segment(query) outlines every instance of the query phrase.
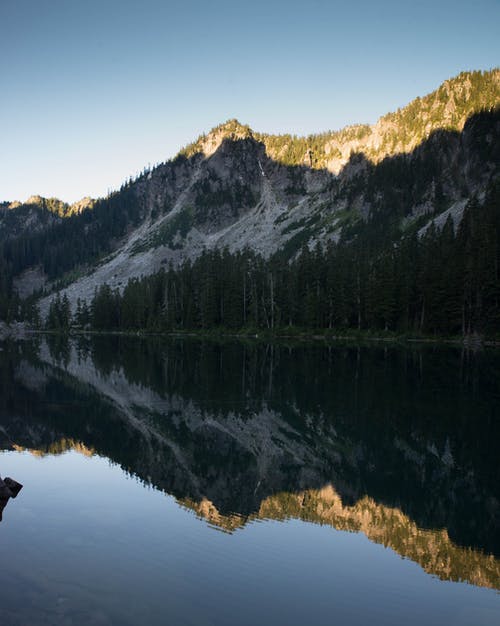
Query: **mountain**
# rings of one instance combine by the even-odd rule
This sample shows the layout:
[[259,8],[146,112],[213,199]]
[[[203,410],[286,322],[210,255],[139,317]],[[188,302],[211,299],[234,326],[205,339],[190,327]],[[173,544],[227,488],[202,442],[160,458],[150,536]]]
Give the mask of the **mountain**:
[[75,209],[52,200],[0,208],[0,292],[24,295],[44,287],[46,295],[38,303],[45,317],[56,292],[66,296],[74,313],[78,299],[90,303],[98,286],[105,284],[122,291],[130,279],[142,277],[199,257],[206,251],[227,249],[232,254],[248,249],[267,260],[277,254],[294,260],[305,247],[352,242],[366,235],[378,243],[370,253],[374,258],[412,233],[422,237],[433,223],[441,230],[450,217],[455,233],[470,202],[482,203],[491,195],[499,176],[500,150],[500,69],[485,72],[465,72],[443,83],[437,90],[380,119],[373,126],[359,125],[307,137],[264,135],[233,119],[211,130],[172,159],[125,183],[119,191]]

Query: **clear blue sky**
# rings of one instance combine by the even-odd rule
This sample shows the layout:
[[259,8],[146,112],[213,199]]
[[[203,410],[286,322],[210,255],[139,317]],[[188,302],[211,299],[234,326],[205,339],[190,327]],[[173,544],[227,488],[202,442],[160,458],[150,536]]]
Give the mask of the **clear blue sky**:
[[347,1],[325,0],[253,0],[246,3],[232,0],[0,0],[0,200],[25,199],[34,193],[73,201],[85,195],[101,196],[149,163],[157,163],[174,155],[180,147],[226,119],[235,117],[259,131],[303,134],[341,127],[349,123],[368,122],[436,88],[443,80],[467,69],[489,69],[500,64],[500,0]]

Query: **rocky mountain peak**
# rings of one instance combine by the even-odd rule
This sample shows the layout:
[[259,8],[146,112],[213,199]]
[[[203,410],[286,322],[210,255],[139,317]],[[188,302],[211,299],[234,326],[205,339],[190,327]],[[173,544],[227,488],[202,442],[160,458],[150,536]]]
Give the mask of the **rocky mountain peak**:
[[26,200],[24,204],[29,205],[33,204],[37,205],[41,205],[45,199],[39,195],[35,195],[31,196]]
[[80,213],[84,210],[93,207],[95,200],[88,196],[86,196],[70,205],[70,213]]
[[210,156],[216,151],[224,140],[230,140],[234,141],[251,138],[253,137],[253,133],[249,126],[241,124],[237,119],[233,118],[211,129],[208,134],[201,135],[194,143],[190,144],[179,153],[188,157],[201,152],[205,157]]

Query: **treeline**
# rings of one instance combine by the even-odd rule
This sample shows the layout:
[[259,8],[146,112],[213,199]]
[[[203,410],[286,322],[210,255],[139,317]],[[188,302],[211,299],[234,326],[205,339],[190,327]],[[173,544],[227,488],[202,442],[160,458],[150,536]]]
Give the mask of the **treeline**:
[[443,335],[478,332],[492,335],[500,332],[500,186],[496,185],[482,205],[472,199],[455,234],[451,216],[442,229],[431,225],[423,235],[414,234],[378,249],[363,231],[352,240],[310,250],[307,246],[290,262],[280,253],[268,261],[248,250],[231,255],[227,250],[205,252],[193,262],[188,261],[178,268],[170,268],[148,277],[129,281],[122,294],[105,284],[97,289],[90,305],[79,302],[72,318],[65,298],[54,300],[47,320],[48,328],[90,327],[97,330],[136,330],[165,331],[187,329],[266,329],[270,331],[293,327],[312,329],[375,329]]
[[[85,209],[80,213],[71,215],[52,224],[45,228],[26,232],[16,237],[6,239],[0,242],[0,269],[6,276],[16,276],[29,267],[41,265],[48,278],[53,280],[76,267],[90,262],[109,252],[115,240],[125,234],[128,227],[139,224],[141,216],[141,206],[136,197],[133,187],[125,185],[121,190],[103,199],[96,200],[92,207]],[[46,207],[40,207],[41,217],[46,212],[52,212]]]
[[21,319],[27,319],[31,321],[34,314],[32,304],[21,301],[13,287],[13,278],[29,268],[39,266],[50,280],[57,280],[78,267],[89,265],[111,251],[116,241],[126,233],[128,228],[136,226],[142,217],[142,208],[136,197],[133,186],[127,182],[119,191],[103,199],[96,200],[91,207],[63,218],[56,215],[57,210],[56,201],[43,199],[41,203],[30,208],[37,213],[37,222],[41,227],[27,230],[15,236],[0,238],[0,319],[8,322]]

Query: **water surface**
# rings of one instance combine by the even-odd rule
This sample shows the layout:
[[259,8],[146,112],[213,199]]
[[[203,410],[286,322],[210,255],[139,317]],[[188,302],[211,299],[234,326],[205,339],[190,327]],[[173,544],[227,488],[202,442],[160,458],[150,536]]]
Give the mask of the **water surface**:
[[25,484],[18,497],[7,502],[1,523],[0,620],[2,624],[428,624],[499,624],[500,615],[500,509],[498,457],[500,357],[496,352],[471,353],[449,348],[325,347],[128,339],[119,337],[72,340],[49,338],[0,346],[0,472]]

